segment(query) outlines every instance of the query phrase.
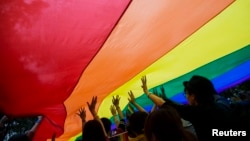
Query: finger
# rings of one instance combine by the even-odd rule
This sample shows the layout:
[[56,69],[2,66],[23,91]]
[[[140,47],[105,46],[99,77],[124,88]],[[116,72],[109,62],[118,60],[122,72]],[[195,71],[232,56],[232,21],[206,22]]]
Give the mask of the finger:
[[130,97],[130,92],[128,92],[128,96]]
[[132,91],[131,92],[131,99],[135,98],[134,97],[134,95]]
[[94,104],[96,105],[97,101],[97,95],[94,100]]
[[95,96],[94,96],[91,102],[91,106],[93,106],[95,102]]
[[142,77],[143,82],[145,82],[145,76]]
[[130,98],[132,95],[132,91],[130,89],[129,94]]
[[80,113],[81,113],[81,108],[77,111]]
[[144,83],[143,76],[141,79],[142,85]]

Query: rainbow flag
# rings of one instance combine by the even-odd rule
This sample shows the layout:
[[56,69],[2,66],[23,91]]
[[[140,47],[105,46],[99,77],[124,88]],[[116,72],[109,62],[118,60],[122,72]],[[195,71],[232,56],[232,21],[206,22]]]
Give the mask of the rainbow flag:
[[[6,1],[1,2],[0,23],[0,98],[0,111],[8,115],[18,116],[43,115],[47,118],[41,122],[33,140],[40,141],[45,141],[50,138],[52,134],[57,133],[56,141],[73,141],[81,134],[82,128],[81,120],[76,114],[79,108],[87,106],[87,102],[91,101],[92,96],[99,96],[96,107],[99,116],[111,118],[112,114],[108,112],[113,96],[117,95],[121,97],[119,106],[124,113],[128,108],[128,91],[132,90],[138,104],[149,111],[153,103],[142,91],[140,78],[146,74],[149,89],[159,91],[162,86],[165,88],[167,97],[177,102],[183,103],[187,100],[182,96],[183,90],[182,82],[190,79],[193,74],[202,75],[213,81],[216,89],[220,91],[250,78],[250,25],[250,0],[192,0],[192,2],[180,0],[166,1],[138,0],[103,0],[95,1],[91,0],[71,1],[65,0],[55,1],[45,0],[43,1],[27,1],[23,2],[17,1],[10,2]],[[87,120],[92,118],[91,113],[87,111]],[[121,141],[123,136],[119,136]]]

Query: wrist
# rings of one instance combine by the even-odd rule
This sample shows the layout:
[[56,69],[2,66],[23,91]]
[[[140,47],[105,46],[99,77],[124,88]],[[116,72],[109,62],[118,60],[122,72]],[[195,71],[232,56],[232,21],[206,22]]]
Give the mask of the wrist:
[[98,118],[98,114],[95,112],[93,113],[92,114],[92,115],[95,119]]
[[129,102],[134,105],[136,102],[134,101]]
[[91,110],[93,111],[90,111],[93,116],[98,114],[97,113],[95,110]]
[[99,119],[99,117],[96,113],[96,115],[94,115],[94,119]]
[[153,94],[149,92],[147,93],[146,93],[148,97]]

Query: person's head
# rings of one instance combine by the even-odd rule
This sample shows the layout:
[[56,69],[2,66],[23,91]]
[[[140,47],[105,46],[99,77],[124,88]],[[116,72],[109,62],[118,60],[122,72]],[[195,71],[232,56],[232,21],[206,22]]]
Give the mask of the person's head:
[[82,135],[82,141],[105,141],[106,139],[104,132],[102,128],[102,126],[100,122],[96,120],[90,120],[86,122],[83,128]]
[[[178,113],[173,107],[169,106],[163,108],[161,108],[150,113],[146,120],[145,125],[145,135],[148,141],[165,141],[170,139],[173,141],[190,141],[190,140],[195,138],[196,137],[192,134],[186,131],[185,130],[182,124],[181,118]],[[193,137],[188,137],[191,135]]]
[[102,119],[101,117],[101,120],[105,129],[105,130],[107,134],[112,134],[110,133],[111,131],[111,125],[112,125],[111,121],[107,118],[103,117]]
[[209,104],[214,102],[214,95],[217,93],[211,81],[208,79],[202,76],[195,75],[188,81],[184,81],[183,83],[184,87],[184,91],[186,95],[188,102],[191,105],[198,105]]
[[123,119],[121,119],[119,124],[118,127],[120,129],[123,131],[127,130],[126,129],[126,121]]
[[145,133],[147,140],[154,141],[164,141],[169,139],[182,140],[181,134],[182,134],[180,129],[182,129],[182,124],[181,119],[177,112],[170,106],[165,109],[161,109],[151,112],[146,120],[145,125]]
[[136,135],[136,136],[144,133],[144,124],[146,119],[148,115],[148,113],[139,111],[138,112],[134,112],[130,117],[128,120],[128,128],[130,133],[128,134]]

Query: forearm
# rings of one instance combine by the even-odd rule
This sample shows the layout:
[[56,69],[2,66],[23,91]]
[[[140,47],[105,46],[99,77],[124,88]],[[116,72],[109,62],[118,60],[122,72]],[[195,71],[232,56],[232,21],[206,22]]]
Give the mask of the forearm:
[[42,116],[38,116],[38,117],[37,121],[36,121],[31,129],[27,132],[27,136],[32,140],[37,129],[40,124],[41,120],[42,120]]
[[176,109],[182,118],[191,122],[192,120],[193,122],[193,115],[201,114],[200,113],[200,107],[187,105],[183,105],[175,102],[169,99],[166,99],[166,102],[159,108],[168,108],[168,106],[170,106]]
[[138,111],[145,112],[147,113],[147,111],[137,103],[135,102],[131,103],[136,107]]
[[120,119],[124,119],[124,116],[119,106],[115,106],[117,111],[120,118]]
[[103,131],[105,136],[108,137],[108,135],[106,131],[102,121],[101,120],[98,115],[95,115],[95,120],[99,121],[100,125],[101,123],[102,129]]
[[119,116],[117,114],[113,114],[114,122],[117,128],[119,124],[119,120],[117,116]]
[[160,107],[165,103],[165,99],[164,101],[160,96],[159,98],[157,95],[150,93],[146,93],[149,99],[150,98],[156,106]]
[[35,132],[37,129],[39,125],[42,120],[42,116],[38,116],[38,118],[34,125],[33,126],[30,130],[31,131]]
[[83,122],[82,120],[82,128],[83,130],[86,122]]
[[82,130],[84,127],[86,122],[85,118],[84,121],[82,118],[81,122],[82,120]]
[[91,113],[94,119],[98,121],[101,125],[104,133],[107,138],[108,136],[108,134],[107,134],[104,126],[101,120],[97,114],[97,112],[95,111],[91,111]]
[[133,107],[129,104],[128,109],[130,113],[134,113],[135,112]]

